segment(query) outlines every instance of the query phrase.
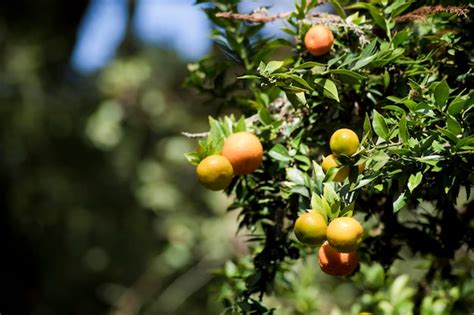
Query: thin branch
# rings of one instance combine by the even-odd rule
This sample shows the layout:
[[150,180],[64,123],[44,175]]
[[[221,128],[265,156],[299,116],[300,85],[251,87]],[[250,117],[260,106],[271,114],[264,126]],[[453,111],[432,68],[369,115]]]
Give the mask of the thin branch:
[[463,6],[447,6],[445,7],[441,5],[435,6],[423,6],[413,11],[401,16],[395,18],[395,22],[418,21],[425,21],[428,16],[441,13],[449,13],[457,15],[462,17],[467,20],[468,18],[469,9]]
[[230,12],[221,12],[216,14],[216,17],[228,19],[233,20],[250,22],[259,23],[264,23],[271,22],[277,19],[280,19],[288,17],[291,13],[292,12],[287,12],[274,15],[270,16],[263,12],[257,12],[250,14],[242,14]]
[[208,137],[209,133],[210,132],[193,133],[185,132],[181,132],[181,134],[189,138],[203,138]]

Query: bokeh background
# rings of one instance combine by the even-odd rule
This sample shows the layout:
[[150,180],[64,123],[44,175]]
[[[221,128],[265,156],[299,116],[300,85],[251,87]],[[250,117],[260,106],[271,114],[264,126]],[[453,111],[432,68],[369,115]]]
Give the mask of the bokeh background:
[[[236,236],[236,213],[226,213],[227,199],[222,193],[208,192],[197,183],[193,168],[182,155],[195,149],[196,141],[182,136],[181,131],[200,132],[208,130],[207,115],[219,115],[223,111],[184,86],[188,65],[216,49],[209,38],[210,26],[201,8],[186,0],[96,0],[84,1],[40,0],[0,1],[0,240],[2,247],[0,262],[0,314],[213,314],[222,311],[214,288],[218,281],[213,273],[229,258],[245,254],[246,246],[241,236]],[[292,2],[282,1],[271,10],[279,10]],[[249,1],[246,10],[257,4]]]

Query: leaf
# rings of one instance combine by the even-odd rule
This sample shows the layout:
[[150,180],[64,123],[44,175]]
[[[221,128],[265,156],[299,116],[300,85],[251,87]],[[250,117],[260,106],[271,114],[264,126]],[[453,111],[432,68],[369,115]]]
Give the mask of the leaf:
[[381,138],[385,140],[388,140],[389,135],[389,131],[386,123],[384,117],[375,110],[373,112],[373,116],[372,125],[375,133]]
[[335,69],[333,70],[329,70],[328,72],[335,75],[341,80],[345,82],[352,83],[356,83],[361,81],[365,79],[366,77],[354,71],[343,69]]
[[340,1],[334,0],[329,0],[329,1],[333,6],[336,12],[340,17],[344,19],[346,18],[346,14],[342,6],[339,2]]
[[420,172],[417,172],[415,175],[411,174],[408,181],[408,185],[407,185],[410,192],[414,192],[412,191],[421,183],[423,176],[424,175]]
[[271,117],[270,112],[264,107],[260,109],[259,112],[258,111],[260,121],[265,125],[269,125],[273,122],[273,118]]
[[245,75],[237,77],[239,79],[258,79],[261,77],[254,75]]
[[399,123],[399,134],[400,138],[403,143],[407,143],[409,138],[409,134],[408,134],[406,117],[407,116],[403,115],[400,120]]
[[442,108],[445,104],[448,98],[449,94],[449,87],[445,80],[442,80],[436,87],[434,91],[434,93],[435,101],[438,107]]
[[270,157],[271,157],[275,160],[285,162],[287,162],[291,160],[291,157],[290,157],[287,149],[281,144],[276,144],[269,152]]
[[394,195],[393,207],[393,211],[396,213],[397,212],[406,205],[406,201],[405,192],[402,193],[398,192]]
[[461,126],[457,120],[452,116],[448,115],[447,118],[447,129],[454,134],[457,135],[462,133],[462,129]]
[[194,165],[198,165],[201,159],[199,153],[195,152],[190,152],[185,154],[185,158],[192,164]]
[[310,61],[312,62],[306,62],[300,65],[295,67],[294,69],[307,69],[316,67],[320,67],[325,68],[326,66],[325,64],[319,63]]
[[277,70],[283,66],[284,62],[282,61],[270,61],[266,66],[264,71],[268,73],[268,74],[272,74],[273,73]]
[[286,171],[287,175],[287,179],[292,182],[301,185],[305,185],[305,182],[304,173],[298,169],[294,167],[292,168],[287,168]]
[[385,20],[381,13],[376,7],[371,4],[367,3],[357,3],[348,7],[348,9],[367,9],[372,17],[374,21],[374,23],[386,31],[387,30]]
[[315,80],[316,84],[324,89],[323,94],[324,96],[339,102],[339,96],[337,88],[333,81],[329,79],[323,79],[319,78]]
[[457,97],[453,100],[451,102],[449,105],[447,110],[448,114],[454,116],[458,114],[464,109],[467,102],[467,100],[462,98],[461,96],[455,96]]

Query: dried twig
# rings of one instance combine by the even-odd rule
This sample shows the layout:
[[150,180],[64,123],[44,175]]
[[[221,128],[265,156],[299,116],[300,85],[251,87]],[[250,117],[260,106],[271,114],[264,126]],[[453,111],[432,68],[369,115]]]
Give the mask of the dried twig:
[[401,16],[395,18],[395,22],[418,21],[425,21],[428,16],[440,13],[449,13],[457,15],[462,17],[468,20],[469,9],[465,7],[461,6],[447,6],[445,7],[441,5],[435,6],[423,6],[413,11]]
[[230,12],[221,12],[216,14],[216,17],[229,19],[233,20],[250,22],[259,23],[264,23],[271,22],[277,19],[280,19],[288,17],[291,13],[292,12],[287,12],[274,15],[270,16],[263,12],[257,12],[250,14],[242,14]]
[[204,138],[208,136],[209,134],[209,132],[193,133],[186,132],[182,132],[181,134],[189,138]]

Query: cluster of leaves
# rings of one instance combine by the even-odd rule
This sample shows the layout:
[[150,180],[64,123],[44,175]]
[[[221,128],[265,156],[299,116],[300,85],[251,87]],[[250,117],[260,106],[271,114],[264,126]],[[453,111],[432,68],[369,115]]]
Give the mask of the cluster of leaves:
[[[216,18],[214,14],[220,11],[236,11],[238,1],[213,1],[209,13],[227,53],[241,61],[244,74],[231,84],[233,101],[222,104],[253,109],[252,116],[246,119],[262,142],[266,154],[261,169],[251,175],[237,178],[226,192],[236,194],[231,209],[240,209],[240,227],[250,229],[254,253],[252,272],[239,274],[245,281],[245,288],[236,290],[236,304],[245,312],[266,310],[253,295],[271,291],[277,273],[291,260],[307,254],[291,237],[292,225],[298,214],[310,208],[316,208],[330,218],[355,213],[377,221],[366,233],[362,250],[366,262],[380,262],[386,271],[398,257],[401,249],[407,247],[412,253],[431,254],[434,258],[424,281],[431,282],[440,270],[441,277],[455,281],[450,260],[462,245],[473,248],[472,215],[464,209],[472,206],[472,202],[459,205],[461,192],[465,191],[464,201],[469,200],[471,187],[474,181],[472,163],[474,152],[473,120],[474,94],[471,69],[473,62],[472,41],[465,32],[472,25],[455,14],[443,13],[427,17],[423,23],[408,22],[398,17],[417,8],[420,4],[402,0],[392,1],[361,2],[347,6],[337,1],[331,1],[339,15],[311,14],[316,1],[297,3],[294,11],[287,17],[289,26],[283,30],[295,38],[295,45],[284,41],[265,41],[254,31],[258,25]],[[339,185],[331,182],[335,171],[324,174],[318,164],[328,151],[328,141],[332,132],[341,127],[349,127],[362,135],[361,148],[351,157],[340,161],[353,165],[349,179]],[[331,26],[336,40],[333,50],[326,57],[314,58],[305,51],[301,41],[313,20]],[[234,128],[241,129],[244,124],[242,119],[230,129],[229,118],[219,121],[211,120],[211,138],[201,144],[217,143],[210,151],[218,150],[223,137]],[[220,63],[216,59],[208,72],[201,62],[190,75],[190,82],[199,87],[206,80],[215,80],[215,70]],[[293,53],[276,60],[268,53],[276,45],[290,45]],[[358,175],[356,164],[366,163],[366,171]],[[222,65],[220,78],[231,75]],[[419,302],[413,307],[428,307],[429,302]],[[245,86],[253,93],[253,99],[241,89]],[[203,157],[197,153],[193,157],[195,162]],[[430,210],[426,210],[425,203],[430,203]]]

